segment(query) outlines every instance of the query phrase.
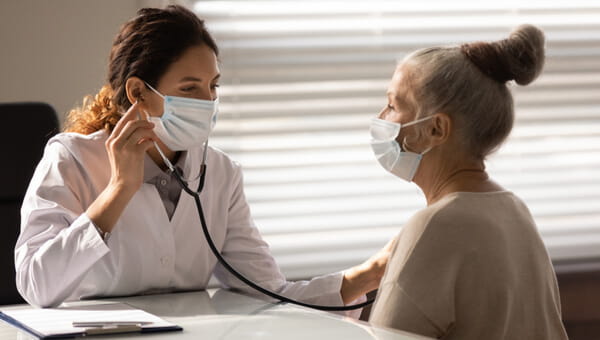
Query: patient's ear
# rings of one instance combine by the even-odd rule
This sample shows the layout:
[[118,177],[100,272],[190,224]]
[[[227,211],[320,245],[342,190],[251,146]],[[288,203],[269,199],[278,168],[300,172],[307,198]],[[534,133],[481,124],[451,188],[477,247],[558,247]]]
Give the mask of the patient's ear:
[[430,125],[429,123],[427,129],[427,134],[433,146],[444,144],[448,139],[450,135],[453,124],[452,120],[450,116],[444,113],[435,113],[431,119]]
[[139,78],[134,76],[127,79],[125,86],[126,93],[128,99],[131,104],[135,103],[136,101],[143,102],[144,100],[144,95],[147,89],[145,83]]

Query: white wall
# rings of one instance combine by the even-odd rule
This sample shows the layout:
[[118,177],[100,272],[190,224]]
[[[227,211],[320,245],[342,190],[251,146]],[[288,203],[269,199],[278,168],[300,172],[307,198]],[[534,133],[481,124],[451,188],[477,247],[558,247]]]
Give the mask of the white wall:
[[122,23],[134,15],[141,4],[149,4],[138,0],[1,0],[0,8],[0,102],[15,101],[43,101],[52,105],[58,113],[61,120],[66,112],[81,101],[84,95],[95,93],[105,82],[108,57],[112,41]]

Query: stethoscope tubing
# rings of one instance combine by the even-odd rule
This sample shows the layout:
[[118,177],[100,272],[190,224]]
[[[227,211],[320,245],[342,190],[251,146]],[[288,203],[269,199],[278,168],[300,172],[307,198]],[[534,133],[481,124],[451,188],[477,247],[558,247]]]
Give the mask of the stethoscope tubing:
[[[329,306],[306,303],[283,296],[264,288],[247,278],[235,269],[224,259],[215,245],[209,232],[207,226],[199,194],[203,191],[206,174],[206,169],[205,156],[203,159],[200,170],[200,179],[197,190],[193,191],[184,180],[182,175],[176,169],[172,169],[171,172],[185,192],[194,198],[202,227],[204,236],[212,252],[219,262],[233,275],[238,279],[250,287],[263,294],[275,299],[285,302],[323,311],[347,311],[362,308],[374,302],[374,298],[362,303],[345,306]],[[207,143],[205,143],[205,153],[206,154]]]

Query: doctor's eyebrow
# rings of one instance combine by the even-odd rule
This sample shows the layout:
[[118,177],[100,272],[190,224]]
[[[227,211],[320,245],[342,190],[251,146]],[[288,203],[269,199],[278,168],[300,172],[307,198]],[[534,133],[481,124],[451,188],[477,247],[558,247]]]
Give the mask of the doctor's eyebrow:
[[186,76],[179,80],[179,82],[185,82],[189,81],[200,82],[202,81],[202,79],[194,77],[188,76]]
[[[202,82],[202,79],[190,76],[186,76],[186,77],[181,78],[179,82],[185,82],[189,81]],[[221,74],[217,74],[213,79],[214,80],[212,81],[217,80],[220,78]]]

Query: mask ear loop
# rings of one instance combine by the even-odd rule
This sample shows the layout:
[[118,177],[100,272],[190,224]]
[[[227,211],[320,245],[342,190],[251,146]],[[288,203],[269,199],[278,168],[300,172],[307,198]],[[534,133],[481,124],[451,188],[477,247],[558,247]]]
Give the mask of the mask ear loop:
[[[414,152],[409,150],[408,150],[406,141],[406,137],[405,136],[402,142],[402,151],[409,152]],[[424,155],[430,151],[433,147],[434,146],[430,146],[420,153],[418,154],[423,155]]]
[[433,118],[435,117],[432,115],[430,116],[429,116],[413,121],[410,122],[402,125],[400,126],[405,127],[410,126]]
[[150,89],[158,95],[164,100],[165,98],[165,96],[159,92],[153,87],[151,85],[144,81],[144,84]]
[[[431,116],[425,117],[405,124],[401,127],[405,127],[413,125],[430,119],[435,117],[432,114]],[[401,146],[402,151],[403,151],[414,152],[409,150],[408,149],[406,140],[407,136],[405,136],[402,141]],[[420,153],[419,153],[421,156],[426,154],[428,152],[434,147],[430,146]]]

